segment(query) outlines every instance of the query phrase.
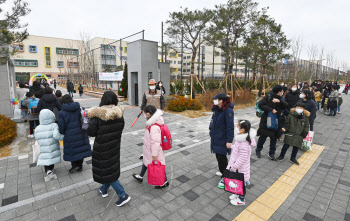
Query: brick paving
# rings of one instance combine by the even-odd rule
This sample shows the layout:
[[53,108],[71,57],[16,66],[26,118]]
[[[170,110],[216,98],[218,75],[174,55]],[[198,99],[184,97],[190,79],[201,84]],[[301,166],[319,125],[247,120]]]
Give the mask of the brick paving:
[[[148,184],[146,178],[141,185],[131,177],[131,173],[139,173],[141,162],[138,158],[142,151],[142,141],[145,118],[140,118],[133,128],[129,128],[138,113],[138,108],[130,108],[125,110],[125,118],[126,124],[122,139],[121,152],[121,164],[122,170],[120,181],[127,192],[132,198],[130,202],[122,207],[116,207],[114,202],[118,199],[111,188],[108,198],[102,198],[97,190],[100,185],[92,181],[91,164],[91,158],[85,158],[83,172],[76,174],[69,174],[70,162],[65,162],[55,165],[55,169],[58,179],[53,181],[45,182],[43,168],[32,164],[32,154],[27,155],[0,159],[0,220],[148,220],[232,220],[251,203],[255,200],[283,174],[291,165],[289,161],[277,162],[270,161],[267,157],[269,141],[262,152],[262,159],[257,159],[253,151],[251,158],[251,185],[247,188],[246,207],[233,207],[229,202],[228,198],[230,194],[217,188],[219,177],[214,175],[218,171],[215,157],[210,151],[208,129],[210,116],[194,119],[190,119],[179,115],[165,114],[165,120],[171,130],[174,142],[174,147],[166,153],[167,172],[170,183],[169,187],[158,191]],[[348,126],[350,105],[348,105],[350,98],[344,95],[344,103],[341,114],[334,117],[328,117],[318,111],[315,126],[315,143],[326,146],[326,148],[305,176],[287,199],[270,219],[274,220],[350,220],[350,208],[348,204],[350,193],[350,160],[348,156],[350,144],[350,136]],[[255,108],[250,108],[235,111],[235,119],[249,119],[256,129],[260,120],[255,117]],[[92,106],[99,104],[98,100],[84,100]],[[282,142],[278,142],[277,153],[281,150]],[[298,157],[303,153],[299,151]]]

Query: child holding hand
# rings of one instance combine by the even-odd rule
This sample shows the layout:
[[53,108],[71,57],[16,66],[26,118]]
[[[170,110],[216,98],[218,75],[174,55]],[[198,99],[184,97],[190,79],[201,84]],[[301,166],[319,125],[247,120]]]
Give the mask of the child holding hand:
[[[245,183],[249,182],[250,176],[250,160],[251,150],[252,146],[256,146],[255,138],[257,133],[255,129],[252,129],[249,121],[245,120],[241,120],[237,122],[237,126],[235,129],[235,143],[231,147],[232,151],[231,153],[231,157],[228,163],[227,169],[233,171],[239,170],[237,171],[244,174],[244,179]],[[236,206],[240,206],[245,205],[245,197],[234,194],[230,196],[230,201],[232,205]]]

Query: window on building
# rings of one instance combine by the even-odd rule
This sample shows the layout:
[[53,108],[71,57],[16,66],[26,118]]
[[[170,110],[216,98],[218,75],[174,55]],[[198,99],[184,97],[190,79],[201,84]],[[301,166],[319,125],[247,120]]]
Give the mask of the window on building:
[[123,51],[123,47],[120,47],[119,50],[122,51]]
[[192,70],[188,69],[187,68],[187,72],[190,72]]
[[205,54],[206,50],[206,46],[202,46],[202,52],[201,53]]
[[64,67],[64,61],[57,61],[57,67],[61,68]]
[[105,68],[114,69],[116,68],[116,65],[102,64],[102,69],[107,69]]
[[127,60],[127,56],[122,56],[122,59],[126,61]]
[[29,45],[29,52],[34,53],[38,52],[37,51],[37,46],[33,45]]
[[14,50],[14,51],[19,52],[24,52],[24,45],[22,44],[13,44]]
[[181,68],[178,68],[178,71],[181,72]]
[[169,52],[169,57],[177,57],[177,53],[173,52],[171,52],[170,54]]
[[174,62],[171,60],[169,60],[169,63],[172,64]]
[[62,80],[67,80],[67,75],[58,75],[58,79],[59,81]]
[[178,57],[182,57],[182,54],[178,54]]
[[186,72],[186,69],[184,69],[183,72]]
[[179,70],[176,68],[171,68],[170,71],[173,72],[177,72]]
[[45,57],[45,66],[47,67],[51,67],[51,48],[49,47],[44,47]]
[[114,59],[115,61],[116,57],[115,55],[105,55],[103,54],[101,55],[102,59]]
[[187,63],[187,65],[191,65],[191,63]]
[[148,81],[151,79],[153,79],[153,75],[152,72],[148,72]]
[[68,67],[71,68],[78,68],[79,66],[79,62],[68,62]]
[[62,48],[56,47],[56,54],[60,54],[71,55],[79,55],[79,50],[77,49],[66,48]]
[[31,60],[19,59],[15,59],[14,61],[14,65],[17,66],[35,67],[39,66],[38,65],[38,60]]
[[124,52],[127,52],[127,47],[124,47]]
[[181,61],[178,61],[178,64],[181,64]]

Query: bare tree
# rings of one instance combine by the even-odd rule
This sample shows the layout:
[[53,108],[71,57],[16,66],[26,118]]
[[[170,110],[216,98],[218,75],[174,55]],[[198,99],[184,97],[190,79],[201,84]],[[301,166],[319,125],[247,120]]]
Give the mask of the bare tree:
[[316,67],[315,66],[316,59],[318,51],[318,46],[314,44],[310,44],[312,45],[309,45],[307,50],[308,52],[308,58],[310,66],[309,67],[309,72],[310,74],[309,79],[310,83],[311,83],[313,76],[315,72]]
[[295,81],[295,83],[299,80],[299,76],[298,75],[299,71],[299,67],[300,55],[302,51],[303,47],[303,41],[302,37],[298,36],[300,37],[293,38],[291,42],[292,57],[293,61],[293,65],[292,70]]

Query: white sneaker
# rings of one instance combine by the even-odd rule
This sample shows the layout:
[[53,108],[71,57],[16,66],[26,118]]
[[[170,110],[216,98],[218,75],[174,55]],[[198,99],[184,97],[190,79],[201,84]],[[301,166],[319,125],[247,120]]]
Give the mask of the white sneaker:
[[232,194],[229,198],[230,200],[234,200],[238,198],[240,196],[236,194]]
[[218,176],[222,177],[222,173],[220,172],[216,172],[216,176]]
[[244,206],[245,204],[245,200],[246,202],[245,198],[244,201],[240,201],[242,200],[238,198],[235,199],[230,201],[231,204],[235,206]]
[[29,133],[28,138],[34,138],[34,137],[33,133],[31,136]]
[[47,173],[47,177],[51,180],[57,179],[57,176],[52,172],[54,171],[48,170]]

